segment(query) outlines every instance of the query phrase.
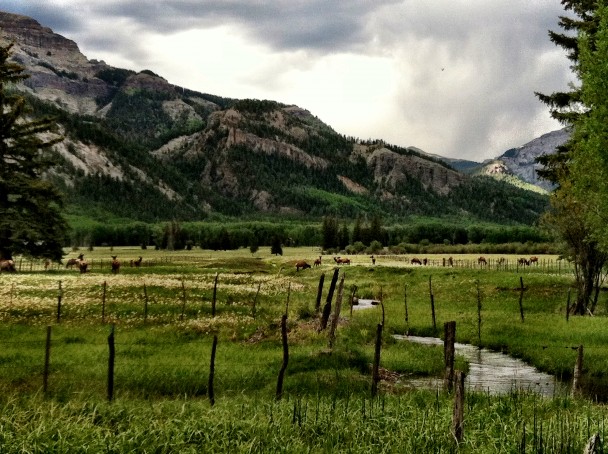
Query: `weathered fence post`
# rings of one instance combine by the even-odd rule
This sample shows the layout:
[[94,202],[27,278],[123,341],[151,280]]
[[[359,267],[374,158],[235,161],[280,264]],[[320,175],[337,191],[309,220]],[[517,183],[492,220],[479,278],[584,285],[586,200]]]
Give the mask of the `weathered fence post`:
[[577,352],[577,357],[575,365],[572,386],[572,391],[571,393],[573,397],[580,395],[581,389],[581,382],[583,371],[583,360],[584,350],[583,345],[579,345]]
[[524,320],[524,316],[523,301],[523,297],[525,289],[523,281],[523,277],[520,276],[520,292],[519,301],[520,317],[523,324]]
[[455,341],[456,321],[452,321],[444,323],[444,361],[445,365],[444,382],[444,388],[449,392],[451,392],[453,388],[454,374],[455,346]]
[[432,323],[434,332],[436,332],[437,331],[436,322],[435,310],[434,297],[432,289],[432,276],[429,276],[429,288],[431,307],[432,319]]
[[210,370],[208,384],[208,395],[211,406],[213,406],[215,402],[214,393],[214,382],[215,362],[216,350],[218,339],[217,335],[214,335],[211,354],[210,365]]
[[464,434],[463,420],[464,412],[464,403],[465,389],[464,385],[465,381],[465,373],[461,371],[455,371],[455,392],[453,414],[452,424],[453,434],[456,441],[458,444],[462,441]]
[[324,286],[325,273],[322,273],[319,280],[317,296],[315,306],[315,313],[318,313],[320,309],[320,302],[321,302],[323,286]]
[[48,390],[48,381],[50,370],[50,361],[51,339],[51,326],[47,326],[46,335],[45,354],[45,358],[43,378],[43,392],[46,394]]
[[482,302],[481,293],[479,285],[479,281],[476,281],[477,293],[477,301],[478,323],[478,342],[480,349],[481,347],[481,333],[482,317],[481,313],[482,307]]
[[115,325],[112,325],[110,334],[108,337],[109,354],[108,365],[107,393],[107,397],[110,402],[113,400],[114,388],[114,374],[115,352],[115,338],[114,334],[115,330]]
[[252,308],[252,318],[254,318],[255,320],[256,315],[256,311],[257,299],[260,292],[261,285],[261,281],[259,284],[258,282],[258,287],[253,301]]
[[102,323],[105,323],[105,314],[106,298],[106,294],[107,284],[105,280],[103,284],[102,301]]
[[291,284],[291,280],[288,284],[288,290],[286,302],[285,311],[285,315],[288,316],[289,306],[290,298]]
[[277,383],[276,395],[276,399],[279,400],[282,398],[283,388],[283,384],[284,376],[288,363],[289,354],[288,351],[287,326],[287,315],[283,314],[281,321],[281,329],[283,352],[283,358],[281,368],[279,372]]
[[216,308],[217,290],[217,286],[219,274],[219,271],[215,276],[213,293],[212,304],[212,317],[214,317],[216,312]]
[[182,294],[182,305],[180,317],[180,320],[183,320],[185,312],[186,305],[187,299],[186,297],[185,280],[183,276],[181,280]]
[[599,433],[595,433],[595,434],[591,436],[587,443],[583,452],[583,454],[598,454],[604,452],[602,448],[602,442]]
[[372,379],[371,394],[372,398],[376,397],[378,392],[378,384],[380,379],[379,374],[379,368],[381,351],[382,337],[383,325],[378,323],[377,328],[374,358],[372,373]]
[[343,274],[338,287],[338,291],[335,304],[333,317],[331,321],[328,339],[328,343],[329,349],[332,349],[335,341],[335,333],[338,323],[341,309],[341,305],[343,296],[343,289],[345,277],[345,274]]
[[60,323],[61,317],[61,305],[63,294],[62,286],[62,282],[60,281],[59,280],[59,285],[57,299],[58,299],[57,308],[57,314],[56,319],[57,323]]
[[326,299],[326,303],[323,309],[322,317],[320,323],[319,331],[324,330],[327,326],[327,325],[331,311],[331,307],[333,296],[338,278],[339,273],[339,269],[335,267],[333,276],[331,281],[330,286]]
[[147,288],[145,283],[145,281],[143,285],[144,299],[144,322],[148,321],[147,320],[148,310],[148,299]]

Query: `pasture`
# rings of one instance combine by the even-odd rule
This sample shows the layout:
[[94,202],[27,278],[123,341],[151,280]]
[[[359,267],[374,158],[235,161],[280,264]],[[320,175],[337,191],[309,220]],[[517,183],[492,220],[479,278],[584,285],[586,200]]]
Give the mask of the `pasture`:
[[[561,452],[580,452],[591,432],[603,432],[608,411],[591,400],[603,399],[608,367],[607,298],[602,293],[596,317],[566,317],[565,309],[572,280],[566,264],[543,255],[538,266],[517,267],[515,255],[506,257],[508,266],[498,266],[499,256],[485,256],[489,265],[480,267],[475,256],[455,256],[455,267],[442,266],[447,256],[428,256],[429,266],[411,265],[411,256],[378,256],[374,265],[368,255],[350,256],[351,264],[338,267],[344,279],[341,313],[331,348],[327,329],[319,331],[319,314],[315,308],[321,274],[325,274],[320,309],[324,307],[336,264],[331,256],[322,256],[321,266],[296,271],[296,260],[312,262],[321,255],[313,248],[283,248],[284,256],[272,256],[265,247],[253,254],[246,250],[220,252],[195,250],[172,252],[122,248],[99,248],[84,253],[91,266],[87,274],[53,265],[46,272],[36,264],[21,260],[21,272],[0,274],[0,402],[2,406],[0,440],[1,452],[28,452],[69,451],[85,445],[90,450],[168,452],[297,452],[342,450],[356,452],[441,452],[455,449],[450,427],[453,397],[441,389],[413,389],[408,378],[443,376],[443,350],[396,341],[391,334],[442,336],[444,321],[457,321],[456,340],[508,352],[567,382],[571,377],[579,344],[585,347],[585,388],[591,399],[575,399],[563,394],[548,400],[520,390],[507,395],[468,394],[466,400],[465,435],[458,452]],[[376,327],[384,319],[379,396],[370,397]],[[289,355],[281,400],[276,399],[277,377],[283,357],[280,321],[286,312]],[[108,346],[111,332],[116,343],[112,402],[108,402]],[[350,312],[350,295],[381,301],[384,306]],[[211,356],[214,335],[217,339],[213,386],[215,406],[209,401]],[[118,274],[111,273],[111,255],[122,261]],[[467,371],[466,363],[458,358],[457,368]],[[141,255],[141,267],[128,266]],[[45,369],[45,350],[49,345],[48,365]],[[435,310],[435,324],[431,312],[431,294]],[[336,287],[332,309],[339,295]]]

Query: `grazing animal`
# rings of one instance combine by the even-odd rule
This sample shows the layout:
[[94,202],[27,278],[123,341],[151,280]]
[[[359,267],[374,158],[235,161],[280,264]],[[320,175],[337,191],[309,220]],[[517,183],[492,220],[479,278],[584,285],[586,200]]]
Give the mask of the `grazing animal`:
[[303,260],[298,260],[295,265],[296,267],[296,271],[300,271],[298,270],[303,269],[311,268],[311,265],[307,263],[307,262]]
[[78,258],[71,258],[67,261],[66,265],[66,269],[68,268],[72,269],[74,265],[79,266],[80,262],[84,260],[84,254],[80,253],[82,254],[79,254]]
[[453,267],[453,257],[450,256],[448,259],[448,263],[450,267]]
[[16,269],[13,260],[2,259],[1,261],[0,259],[0,272],[4,271],[11,272],[16,272]]
[[485,257],[482,256],[478,258],[478,264],[483,265],[487,265],[487,261]]
[[318,267],[316,266],[320,266],[322,262],[321,257],[320,255],[319,258],[314,260],[313,266]]
[[504,264],[506,260],[504,259],[506,258],[502,257],[497,260],[497,264],[500,265]]
[[111,270],[113,274],[117,274],[119,272],[120,266],[120,261],[117,260],[117,256],[112,256],[111,269]]
[[421,260],[417,258],[413,258],[412,260],[411,258],[411,264],[415,264],[422,265],[422,264]]
[[87,272],[89,263],[83,259],[84,260],[80,260],[80,261],[78,264],[79,269],[81,274],[83,274]]
[[371,258],[373,266],[374,264],[375,266],[376,260],[376,259],[373,254],[370,258]]
[[44,269],[46,272],[51,264],[51,260],[49,259],[45,259],[44,264]]
[[530,265],[530,261],[525,258],[522,258],[518,259],[518,264],[525,266],[529,266]]
[[343,264],[349,265],[351,264],[351,260],[348,258],[334,257],[334,260],[338,265]]
[[429,264],[429,259],[425,258],[423,260],[423,265],[426,266]]
[[529,259],[529,263],[531,264],[533,263],[538,265],[538,261],[539,261],[538,257],[534,256]]

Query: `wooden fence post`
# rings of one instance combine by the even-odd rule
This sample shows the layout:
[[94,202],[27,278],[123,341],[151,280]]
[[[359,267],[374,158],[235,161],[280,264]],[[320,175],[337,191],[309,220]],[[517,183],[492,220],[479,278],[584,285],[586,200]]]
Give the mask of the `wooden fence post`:
[[257,299],[260,292],[261,284],[259,281],[258,286],[253,302],[252,307],[252,318],[254,318],[255,320],[256,315],[256,311]]
[[320,309],[320,302],[321,302],[323,286],[324,286],[325,273],[322,273],[319,280],[317,296],[315,306],[315,313],[318,313]]
[[453,414],[452,424],[453,434],[456,441],[458,444],[462,441],[464,434],[463,420],[464,412],[464,403],[465,389],[464,385],[465,379],[465,374],[461,371],[455,371],[455,392]]
[[290,297],[291,285],[291,281],[289,281],[288,286],[288,290],[286,302],[285,311],[285,315],[288,316],[289,307]]
[[219,275],[219,271],[215,276],[213,293],[212,306],[212,317],[215,317],[216,311],[217,288],[218,279]]
[[214,335],[212,347],[211,357],[210,364],[210,370],[208,384],[208,395],[211,406],[213,406],[215,402],[214,393],[214,382],[215,362],[216,350],[218,339],[217,335]]
[[339,273],[339,269],[335,267],[333,276],[331,281],[330,286],[326,299],[326,303],[323,309],[322,317],[320,323],[319,331],[324,330],[327,326],[327,325],[331,311],[331,307],[333,296],[338,278]]
[[329,349],[332,349],[335,341],[335,333],[339,319],[341,309],[341,305],[343,296],[343,289],[345,277],[345,274],[343,274],[338,287],[338,292],[337,294],[333,317],[331,322],[328,339],[328,343]]
[[583,358],[584,352],[583,345],[579,345],[577,352],[577,357],[575,365],[572,386],[572,391],[571,393],[573,397],[579,396],[581,392],[581,382],[583,371]]
[[406,334],[407,335],[409,335],[409,317],[407,299],[407,283],[404,287],[404,298],[405,314]]
[[523,297],[525,289],[523,281],[523,277],[520,276],[520,294],[519,301],[520,317],[523,324],[524,320],[524,316],[523,301]]
[[288,351],[287,326],[287,317],[284,313],[281,320],[281,329],[283,352],[283,358],[281,368],[279,372],[277,383],[276,394],[276,400],[280,400],[282,398],[283,390],[283,384],[284,376],[288,363],[289,354]]
[[431,307],[432,319],[432,323],[434,332],[438,331],[437,330],[436,323],[435,308],[434,301],[434,297],[432,289],[432,276],[429,276],[429,288]]
[[372,379],[371,394],[372,398],[376,397],[378,392],[378,384],[380,379],[379,374],[379,368],[381,352],[382,337],[383,325],[378,323],[377,328],[375,346],[374,359],[372,373]]
[[355,285],[353,285],[351,289],[352,290],[349,302],[350,304],[350,315],[352,319],[353,310],[354,300],[358,287]]
[[107,397],[110,402],[113,400],[114,388],[114,374],[115,352],[115,337],[114,335],[115,327],[116,326],[112,325],[110,334],[108,337],[109,354],[108,365],[107,393]]
[[482,307],[482,302],[481,293],[479,285],[479,281],[476,281],[477,293],[477,300],[478,322],[478,342],[480,349],[481,347],[481,333],[482,317],[481,313]]
[[187,298],[186,297],[185,280],[183,276],[181,280],[182,294],[182,307],[180,316],[180,320],[183,320],[185,311]]
[[50,361],[51,339],[51,326],[47,326],[46,336],[45,353],[45,358],[43,378],[43,392],[46,394],[48,390],[48,381],[50,370]]
[[148,310],[148,299],[147,288],[145,283],[145,281],[143,285],[144,297],[144,322],[148,321],[147,320]]
[[56,319],[57,323],[60,323],[61,317],[61,305],[63,294],[62,286],[62,282],[60,281],[59,280],[59,285],[57,299],[58,299],[57,308],[57,314]]
[[102,301],[102,323],[105,323],[105,317],[106,297],[107,283],[105,280],[103,284]]
[[454,374],[455,346],[455,341],[456,321],[452,321],[444,323],[444,361],[445,365],[444,382],[444,388],[449,392],[451,392],[453,388]]

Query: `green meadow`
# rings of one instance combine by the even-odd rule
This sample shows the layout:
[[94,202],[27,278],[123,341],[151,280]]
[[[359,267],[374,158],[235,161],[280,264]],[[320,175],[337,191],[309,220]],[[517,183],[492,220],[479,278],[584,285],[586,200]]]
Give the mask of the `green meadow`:
[[[336,265],[331,256],[322,256],[321,266],[296,271],[295,261],[305,259],[310,265],[321,254],[314,248],[283,248],[284,256],[273,256],[266,247],[253,254],[247,249],[226,252],[201,250],[171,252],[122,248],[83,251],[91,269],[86,274],[54,264],[45,272],[39,263],[21,262],[21,272],[0,275],[0,452],[539,452],[581,452],[593,432],[604,436],[608,349],[608,300],[602,292],[595,317],[566,317],[566,306],[573,281],[567,264],[557,261],[557,256],[539,256],[539,265],[517,267],[518,256],[487,256],[488,266],[478,265],[476,255],[454,255],[455,267],[443,266],[449,256],[427,255],[430,266],[411,265],[412,256],[377,255],[374,265],[369,255],[349,256],[353,263],[339,267],[338,283],[331,303],[334,311],[342,278],[342,306],[333,343],[329,342],[329,327],[319,331],[319,313],[316,306],[320,277],[325,275],[319,309],[324,307]],[[422,346],[395,340],[393,334],[443,337],[443,323],[456,320],[456,340],[511,354],[570,384],[579,344],[584,346],[583,397],[572,398],[566,390],[548,398],[523,390],[501,395],[467,392],[465,398],[464,439],[456,444],[451,428],[454,396],[441,388],[419,389],[411,379],[443,377],[443,348]],[[377,326],[383,322],[379,393],[371,397],[372,367]],[[280,317],[286,313],[289,356],[280,400],[276,398],[277,380],[283,357]],[[351,296],[382,302],[371,309],[351,310]],[[112,332],[115,345],[111,401],[109,397],[109,339]],[[209,376],[214,335],[218,337],[213,382]],[[119,274],[110,273],[111,255],[122,261]],[[457,357],[456,369],[469,370],[465,359]],[[141,267],[128,266],[141,255]],[[435,324],[431,312],[431,293],[435,311]],[[209,400],[212,385],[214,404]]]

